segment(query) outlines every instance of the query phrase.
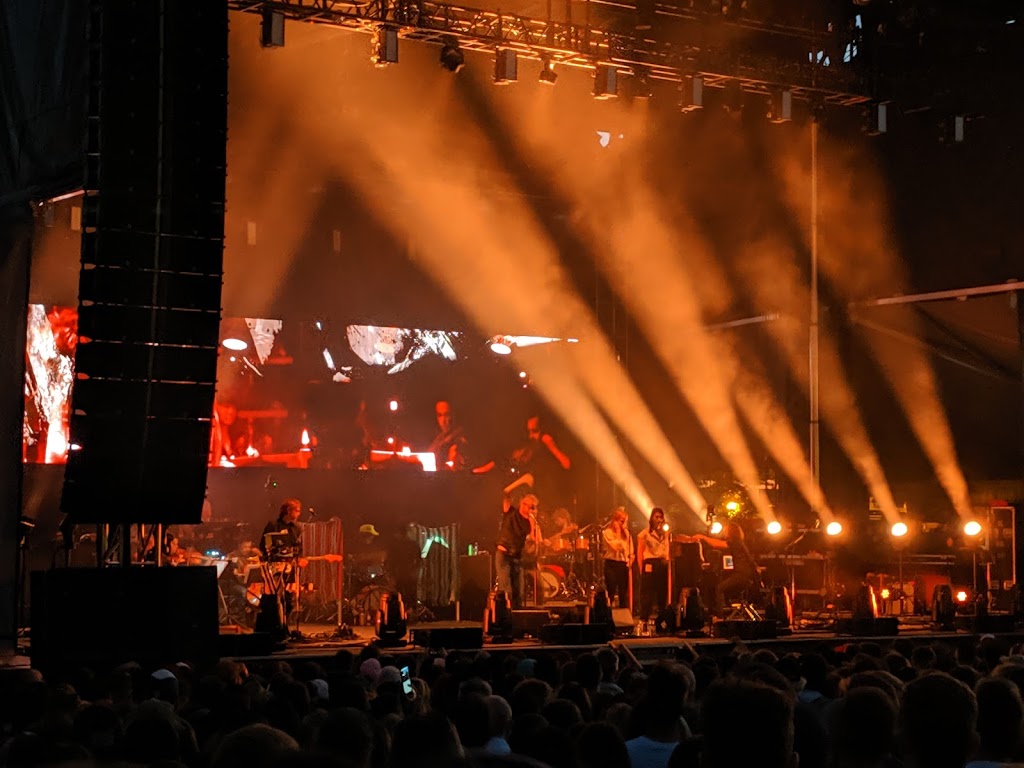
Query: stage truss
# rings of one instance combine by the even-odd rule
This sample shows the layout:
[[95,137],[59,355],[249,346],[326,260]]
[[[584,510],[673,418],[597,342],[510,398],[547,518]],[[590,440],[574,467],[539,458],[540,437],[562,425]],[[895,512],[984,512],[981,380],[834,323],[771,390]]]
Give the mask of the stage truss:
[[[737,82],[745,91],[768,94],[781,89],[792,91],[793,97],[814,103],[853,106],[870,102],[864,78],[851,66],[841,65],[842,45],[832,31],[763,24],[752,21],[728,21],[662,4],[653,8],[654,29],[636,30],[639,9],[631,5],[604,1],[583,3],[588,21],[583,24],[551,19],[549,1],[547,18],[479,9],[429,0],[370,0],[364,3],[339,0],[228,0],[231,10],[260,14],[274,11],[293,21],[324,24],[372,34],[384,27],[397,29],[401,38],[439,44],[453,40],[464,50],[493,53],[498,49],[511,49],[525,59],[547,59],[557,65],[593,69],[599,64],[611,65],[633,76],[680,83],[695,75],[703,78],[705,87],[720,88]],[[670,27],[673,40],[655,39],[654,28],[660,31]],[[817,59],[830,56],[832,66],[822,66]],[[715,39],[729,42],[707,43]]]

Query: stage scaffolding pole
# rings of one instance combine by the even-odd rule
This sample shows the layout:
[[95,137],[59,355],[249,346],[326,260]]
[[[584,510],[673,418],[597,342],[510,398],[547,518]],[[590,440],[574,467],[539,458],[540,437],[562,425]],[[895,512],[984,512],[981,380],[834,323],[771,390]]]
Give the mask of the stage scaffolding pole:
[[[818,199],[818,144],[819,122],[816,115],[811,120],[810,147],[811,158],[810,175],[810,305],[808,355],[809,365],[809,458],[815,484],[820,488],[820,434],[819,411],[819,323],[820,317],[818,275],[818,230],[819,222]],[[817,518],[820,514],[817,503],[812,501],[812,511]]]

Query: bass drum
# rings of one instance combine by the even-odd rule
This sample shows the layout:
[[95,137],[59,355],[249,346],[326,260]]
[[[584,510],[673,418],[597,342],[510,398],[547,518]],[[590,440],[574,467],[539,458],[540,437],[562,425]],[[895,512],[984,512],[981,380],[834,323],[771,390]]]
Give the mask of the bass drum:
[[541,566],[539,577],[540,581],[541,589],[544,600],[550,600],[560,595],[564,589],[564,580],[563,582],[564,571],[560,566]]
[[367,626],[375,624],[376,615],[384,598],[391,591],[381,586],[366,586],[361,589],[351,601],[352,619],[351,623],[355,625]]

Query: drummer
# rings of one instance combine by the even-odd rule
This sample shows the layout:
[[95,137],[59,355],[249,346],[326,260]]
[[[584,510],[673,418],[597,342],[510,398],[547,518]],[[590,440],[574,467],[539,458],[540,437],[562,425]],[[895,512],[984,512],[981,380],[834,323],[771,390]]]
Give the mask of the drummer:
[[543,549],[548,553],[558,553],[570,551],[579,528],[577,524],[573,522],[569,511],[565,508],[556,508],[548,514],[540,527],[546,534],[543,540]]

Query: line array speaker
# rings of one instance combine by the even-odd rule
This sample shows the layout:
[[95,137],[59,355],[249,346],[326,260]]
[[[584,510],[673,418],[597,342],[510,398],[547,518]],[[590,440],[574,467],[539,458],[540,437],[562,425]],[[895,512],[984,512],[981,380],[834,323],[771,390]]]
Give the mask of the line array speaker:
[[223,262],[227,118],[227,7],[224,3],[132,2],[125,0],[90,0],[88,29],[89,61],[88,122],[79,299],[79,335],[70,419],[70,449],[61,506],[76,523],[199,522],[204,496],[215,385]]

